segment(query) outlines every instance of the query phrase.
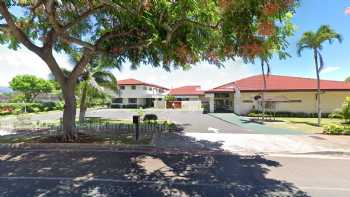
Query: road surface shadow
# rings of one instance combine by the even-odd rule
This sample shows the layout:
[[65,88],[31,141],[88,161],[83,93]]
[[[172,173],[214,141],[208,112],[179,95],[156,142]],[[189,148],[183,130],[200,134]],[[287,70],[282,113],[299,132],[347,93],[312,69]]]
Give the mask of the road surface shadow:
[[[309,196],[296,187],[293,183],[267,178],[268,168],[281,166],[278,162],[266,159],[262,156],[244,156],[232,154],[181,154],[120,152],[91,150],[71,151],[56,151],[44,150],[40,151],[20,150],[0,150],[0,196],[143,196],[250,196]],[[220,150],[220,143],[205,142],[211,150]],[[195,139],[187,139],[190,141]]]

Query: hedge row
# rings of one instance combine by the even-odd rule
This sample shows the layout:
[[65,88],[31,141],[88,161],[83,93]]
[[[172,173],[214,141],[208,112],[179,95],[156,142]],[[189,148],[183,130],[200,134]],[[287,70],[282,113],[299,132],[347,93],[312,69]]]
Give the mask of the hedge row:
[[[266,115],[271,115],[277,117],[288,117],[305,118],[316,118],[317,116],[317,114],[316,113],[312,113],[294,112],[275,112],[277,113],[270,112],[266,112]],[[253,111],[249,113],[248,114],[249,117],[254,117],[261,116],[262,114],[262,112],[258,111]],[[322,117],[324,118],[328,118],[330,114],[328,113],[322,113]]]
[[63,102],[44,102],[40,103],[0,103],[0,115],[14,115],[19,114],[25,112],[25,111],[30,113],[35,112],[43,112],[57,110],[63,110],[64,105]]

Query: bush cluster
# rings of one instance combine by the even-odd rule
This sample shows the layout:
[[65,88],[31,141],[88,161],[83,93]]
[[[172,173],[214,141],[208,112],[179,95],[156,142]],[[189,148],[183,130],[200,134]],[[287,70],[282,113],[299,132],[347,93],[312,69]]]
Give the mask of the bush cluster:
[[35,112],[43,112],[57,110],[63,110],[64,104],[63,102],[43,102],[39,103],[0,103],[0,115],[14,115],[22,113],[26,110],[26,112],[32,113]]
[[342,125],[332,124],[330,125],[326,125],[324,128],[324,132],[325,134],[334,135],[350,135],[350,125]]

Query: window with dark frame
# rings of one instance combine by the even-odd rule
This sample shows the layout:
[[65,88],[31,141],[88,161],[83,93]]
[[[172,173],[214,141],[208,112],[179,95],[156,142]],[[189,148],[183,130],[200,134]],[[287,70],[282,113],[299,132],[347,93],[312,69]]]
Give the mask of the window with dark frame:
[[129,104],[136,104],[137,102],[137,98],[129,98],[128,101]]
[[131,88],[132,90],[136,90],[136,86],[134,85],[132,85]]
[[112,103],[123,103],[123,99],[121,98],[113,98],[112,101]]

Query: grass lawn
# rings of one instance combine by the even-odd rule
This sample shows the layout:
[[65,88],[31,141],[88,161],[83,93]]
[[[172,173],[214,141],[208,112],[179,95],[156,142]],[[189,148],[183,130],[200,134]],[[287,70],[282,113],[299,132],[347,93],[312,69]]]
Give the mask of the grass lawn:
[[[74,142],[75,143],[86,143],[103,144],[126,145],[150,145],[151,143],[152,137],[146,137],[139,140],[138,141],[134,140],[134,136],[132,134],[128,135],[125,134],[121,135],[89,135],[80,133],[79,136],[79,140]],[[54,136],[36,135],[32,135],[30,136],[4,136],[0,137],[0,144],[3,143],[62,143],[62,136]]]
[[[317,118],[296,118],[282,117],[278,117],[275,122],[266,122],[265,124],[272,127],[279,128],[285,128],[295,130],[297,130],[309,133],[323,133],[323,127],[317,127]],[[337,119],[323,118],[320,125],[324,126],[330,124],[341,124],[342,120],[341,119]]]

